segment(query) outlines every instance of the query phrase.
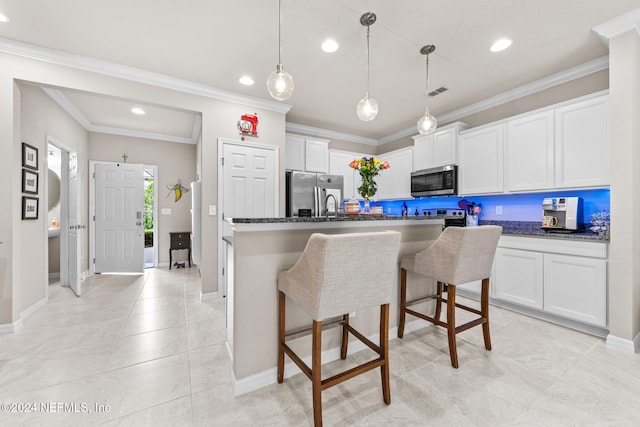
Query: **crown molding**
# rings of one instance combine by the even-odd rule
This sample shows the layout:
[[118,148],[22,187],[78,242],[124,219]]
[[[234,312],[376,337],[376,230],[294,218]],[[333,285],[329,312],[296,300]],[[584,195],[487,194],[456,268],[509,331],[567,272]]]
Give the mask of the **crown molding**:
[[635,30],[640,36],[640,7],[597,26],[592,29],[608,47],[609,44],[609,39],[625,32]]
[[43,87],[42,90],[50,96],[53,100],[79,123],[83,128],[89,132],[111,134],[116,135],[157,140],[180,143],[191,144],[196,144],[200,132],[201,122],[201,115],[198,114],[194,120],[192,135],[190,138],[158,133],[148,132],[108,126],[95,125],[59,90]]
[[293,107],[288,104],[240,94],[185,80],[128,66],[39,46],[6,38],[0,37],[0,52],[30,59],[64,66],[94,73],[150,85],[224,101],[286,114]]
[[351,134],[343,133],[305,125],[298,124],[290,122],[286,122],[286,131],[288,132],[297,133],[305,135],[344,141],[352,142],[371,145],[378,145],[378,139],[364,137]]

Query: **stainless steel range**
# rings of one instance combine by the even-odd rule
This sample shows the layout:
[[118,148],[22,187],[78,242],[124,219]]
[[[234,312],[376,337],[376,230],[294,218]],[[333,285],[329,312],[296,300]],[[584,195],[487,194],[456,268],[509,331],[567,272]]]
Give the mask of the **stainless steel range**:
[[455,226],[462,227],[466,226],[466,214],[465,210],[456,208],[433,208],[429,209],[422,209],[422,215],[432,218],[440,218],[444,219],[443,229],[450,226]]

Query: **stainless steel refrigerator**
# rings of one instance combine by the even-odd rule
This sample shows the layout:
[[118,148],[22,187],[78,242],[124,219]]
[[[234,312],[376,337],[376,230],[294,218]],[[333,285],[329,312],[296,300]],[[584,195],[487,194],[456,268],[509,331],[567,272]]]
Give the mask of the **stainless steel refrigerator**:
[[332,175],[317,173],[294,171],[286,171],[286,217],[309,216],[317,216],[336,215],[339,211],[343,193],[343,182],[344,180],[342,175]]

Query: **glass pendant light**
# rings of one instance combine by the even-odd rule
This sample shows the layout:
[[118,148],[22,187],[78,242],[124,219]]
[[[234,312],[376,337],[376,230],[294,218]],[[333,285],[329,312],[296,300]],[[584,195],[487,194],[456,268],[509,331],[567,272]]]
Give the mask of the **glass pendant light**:
[[[419,133],[424,135],[432,133],[436,129],[437,125],[437,121],[435,117],[430,114],[428,105],[427,105],[424,116],[419,119],[417,123],[417,129]],[[435,45],[426,45],[421,48],[420,53],[426,56],[426,96],[428,97],[429,90],[428,87],[428,76],[429,58],[429,54],[435,51]]]
[[370,26],[377,21],[376,15],[370,11],[361,16],[360,21],[362,25],[367,27],[367,34],[366,32],[367,44],[366,54],[367,60],[367,90],[364,97],[358,103],[356,110],[358,118],[363,121],[371,121],[377,116],[378,110],[378,103],[374,98],[370,97],[369,88],[370,81],[369,76],[369,42]]
[[267,88],[270,94],[273,98],[281,101],[290,98],[294,89],[294,84],[292,76],[284,70],[281,60],[281,0],[279,0],[278,17],[278,35],[279,39],[278,44],[279,44],[278,63],[275,71],[270,74],[267,80]]

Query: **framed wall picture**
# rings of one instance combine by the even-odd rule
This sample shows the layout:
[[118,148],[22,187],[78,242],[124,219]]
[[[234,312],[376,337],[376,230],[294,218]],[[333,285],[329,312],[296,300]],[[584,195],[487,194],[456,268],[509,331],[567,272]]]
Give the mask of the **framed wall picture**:
[[22,193],[38,194],[38,173],[26,169],[22,169]]
[[22,166],[29,169],[38,170],[38,149],[30,145],[23,142],[22,145]]
[[38,215],[39,199],[34,197],[22,196],[22,220],[33,220],[38,219]]

